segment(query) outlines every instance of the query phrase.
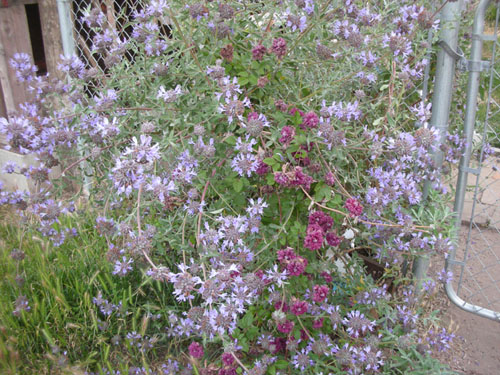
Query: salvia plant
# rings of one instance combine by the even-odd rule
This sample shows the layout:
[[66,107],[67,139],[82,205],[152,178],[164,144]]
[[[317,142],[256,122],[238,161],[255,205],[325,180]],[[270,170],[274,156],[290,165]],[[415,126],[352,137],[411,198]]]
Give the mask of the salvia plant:
[[[411,267],[417,257],[436,253],[445,257],[452,247],[446,177],[465,145],[459,134],[440,134],[428,125],[431,110],[428,97],[422,97],[421,86],[432,58],[429,30],[438,35],[438,13],[425,1],[288,0],[284,1],[154,1],[134,12],[132,21],[116,31],[99,8],[89,8],[82,20],[93,37],[92,53],[101,66],[87,66],[79,56],[61,57],[60,79],[39,75],[28,55],[19,53],[11,61],[18,78],[29,87],[33,100],[20,106],[18,113],[0,120],[0,128],[13,152],[36,155],[36,166],[4,165],[3,172],[23,174],[34,183],[32,192],[0,192],[0,203],[16,208],[26,229],[56,249],[80,235],[75,227],[64,225],[85,209],[94,213],[92,226],[102,239],[99,250],[109,263],[107,278],[118,279],[125,290],[146,290],[151,311],[144,312],[142,329],[129,323],[134,307],[103,289],[90,296],[102,339],[117,350],[116,363],[88,363],[88,373],[129,374],[408,374],[440,367],[428,355],[448,348],[453,335],[442,329],[422,306],[422,301],[433,295],[437,285],[431,278],[415,289],[411,281]],[[21,283],[11,312],[17,320],[29,315],[31,303]],[[52,354],[63,363],[80,360],[69,344]],[[11,256],[21,263],[24,252],[15,249]],[[438,152],[445,158],[441,167],[433,156]],[[440,273],[435,281],[449,280],[450,274]],[[368,263],[379,267],[377,273],[366,267]],[[127,371],[118,365],[127,361]]]

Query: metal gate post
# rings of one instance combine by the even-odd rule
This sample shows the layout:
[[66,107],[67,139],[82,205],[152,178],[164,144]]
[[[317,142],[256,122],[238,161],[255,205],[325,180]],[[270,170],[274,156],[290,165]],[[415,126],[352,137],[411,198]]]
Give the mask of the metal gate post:
[[[454,211],[456,216],[455,226],[457,233],[461,225],[461,220],[463,212],[465,196],[467,185],[467,179],[469,171],[469,163],[471,158],[474,128],[476,120],[477,102],[480,80],[484,27],[486,11],[492,0],[481,0],[476,11],[474,20],[472,36],[471,54],[469,63],[470,69],[468,78],[467,89],[466,109],[464,125],[464,134],[467,141],[465,151],[460,161],[454,207]],[[447,295],[452,302],[462,309],[493,320],[500,321],[500,314],[491,310],[474,305],[467,302],[460,298],[454,289],[451,281],[446,283],[445,287]],[[456,249],[453,248],[446,262],[446,271],[450,270],[455,265],[463,263],[456,261]]]
[[[57,0],[58,13],[59,17],[62,44],[64,56],[68,58],[76,55],[76,47],[74,39],[73,30],[74,28],[71,13],[72,0]],[[89,165],[85,163],[82,165],[83,181],[83,185],[82,190],[84,195],[88,197],[90,195],[89,188],[92,182],[90,178],[85,174],[85,170],[89,170]],[[79,141],[77,145],[78,153],[82,158],[84,155],[81,142]]]
[[62,45],[65,57],[70,57],[74,55],[76,50],[73,35],[73,23],[71,17],[71,0],[57,0],[57,4],[60,24]]
[[[449,113],[451,105],[452,90],[455,73],[456,57],[449,53],[446,48],[442,48],[444,44],[454,51],[457,49],[458,42],[459,24],[461,20],[461,11],[463,7],[463,0],[453,2],[447,2],[441,11],[440,21],[441,25],[440,35],[441,45],[437,58],[434,92],[432,100],[432,113],[430,123],[430,127],[436,128],[439,132],[440,143],[444,140],[448,127]],[[426,276],[430,260],[428,254],[423,254],[416,259],[413,268],[414,280],[418,292],[422,283]],[[432,155],[436,165],[439,169],[443,162],[443,154],[439,149]],[[431,181],[426,181],[424,187],[423,198],[427,198],[431,185]]]

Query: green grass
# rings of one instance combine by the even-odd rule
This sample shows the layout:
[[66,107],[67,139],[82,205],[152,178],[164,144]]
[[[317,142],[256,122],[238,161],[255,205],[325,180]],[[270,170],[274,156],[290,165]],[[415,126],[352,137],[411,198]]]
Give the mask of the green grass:
[[[38,374],[81,373],[83,368],[118,368],[116,363],[121,363],[124,370],[128,364],[138,365],[151,360],[128,348],[123,341],[124,334],[133,330],[148,334],[150,328],[157,333],[162,327],[154,327],[147,317],[148,313],[166,312],[168,306],[175,305],[167,288],[159,283],[143,281],[142,275],[138,273],[122,278],[111,275],[111,266],[105,258],[107,247],[106,240],[96,232],[91,224],[95,221],[90,214],[84,214],[81,219],[69,218],[67,223],[78,228],[79,235],[58,248],[49,247],[46,241],[36,233],[24,233],[13,221],[0,223],[0,336],[0,374]],[[104,298],[115,304],[122,302],[124,311],[129,311],[121,317],[113,316],[106,319],[91,301],[100,289]],[[20,294],[27,297],[31,310],[18,317],[13,315],[15,301]],[[58,365],[61,355],[52,353],[56,346],[62,352],[67,351],[67,361],[75,366],[71,368]],[[25,260],[18,262],[9,255],[13,248],[21,248],[26,254]],[[163,336],[156,347],[156,358],[168,344]],[[122,336],[122,345],[113,345],[110,339],[116,335]],[[21,288],[17,285],[15,277],[20,274],[24,276],[25,282]],[[109,328],[100,331],[98,318],[106,322]]]

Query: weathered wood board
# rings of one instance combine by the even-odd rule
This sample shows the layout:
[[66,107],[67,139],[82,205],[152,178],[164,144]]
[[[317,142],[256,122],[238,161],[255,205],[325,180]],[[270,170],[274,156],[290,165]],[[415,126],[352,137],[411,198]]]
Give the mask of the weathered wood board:
[[16,110],[19,104],[28,100],[29,94],[26,88],[26,84],[18,82],[15,76],[15,71],[10,67],[9,60],[17,53],[24,52],[31,55],[32,51],[26,14],[24,5],[17,4],[6,8],[0,8],[0,83],[2,86],[5,105],[8,114]]

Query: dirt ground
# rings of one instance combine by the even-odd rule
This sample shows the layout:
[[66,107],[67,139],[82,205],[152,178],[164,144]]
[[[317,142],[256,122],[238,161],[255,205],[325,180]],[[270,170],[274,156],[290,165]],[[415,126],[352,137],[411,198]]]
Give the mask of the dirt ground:
[[[500,375],[500,322],[487,319],[465,311],[453,304],[448,298],[442,287],[432,309],[440,309],[445,328],[457,335],[449,351],[440,355],[440,359],[459,374],[474,375]],[[459,296],[468,302],[480,305],[500,312],[500,295],[497,288],[500,277],[500,272],[494,273],[497,283],[492,282],[488,270],[484,268],[479,256],[469,257],[464,274],[461,287],[458,291]],[[496,249],[500,255],[500,234],[495,231],[483,231],[480,236],[477,232],[472,234],[471,238],[485,237],[490,240],[496,240]],[[436,258],[432,260],[431,270],[440,271],[444,266],[444,260]],[[460,243],[465,244],[469,227],[463,226]],[[457,280],[459,275],[455,274],[454,287],[457,291]],[[475,252],[469,248],[469,255]],[[497,261],[490,264],[499,265]]]

